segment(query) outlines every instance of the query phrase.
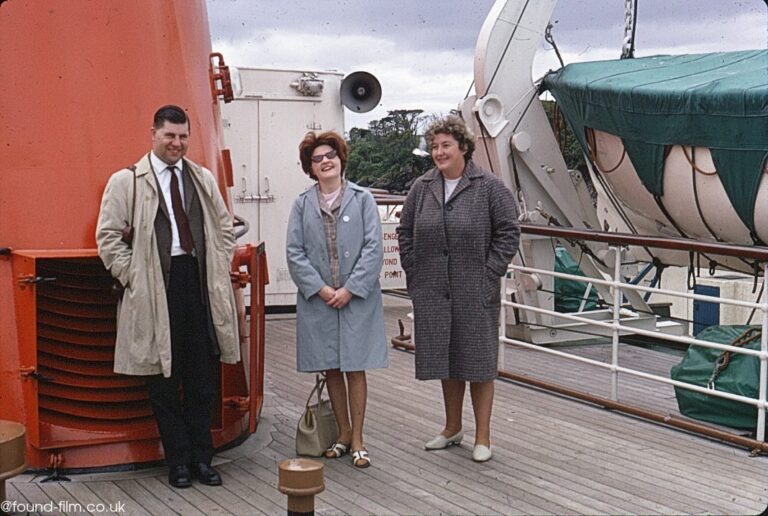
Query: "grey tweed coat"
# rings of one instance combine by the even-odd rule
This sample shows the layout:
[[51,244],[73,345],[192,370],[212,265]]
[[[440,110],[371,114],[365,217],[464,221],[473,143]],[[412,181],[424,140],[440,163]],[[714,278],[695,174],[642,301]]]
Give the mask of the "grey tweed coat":
[[500,279],[518,249],[520,231],[517,206],[512,193],[498,178],[468,160],[463,174],[450,198],[444,203],[444,184],[441,172],[435,167],[416,180],[404,203],[398,233],[401,260],[414,309],[414,340],[416,352],[416,378],[421,380],[436,379],[454,379],[475,382],[494,380],[497,374],[498,350],[498,327],[500,304]]

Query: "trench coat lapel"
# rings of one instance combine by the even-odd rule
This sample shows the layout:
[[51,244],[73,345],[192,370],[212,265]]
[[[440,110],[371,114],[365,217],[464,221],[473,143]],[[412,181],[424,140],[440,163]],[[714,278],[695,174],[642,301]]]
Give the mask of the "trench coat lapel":
[[[148,186],[151,190],[156,198],[158,198],[159,206],[167,218],[168,216],[168,212],[165,206],[162,195],[158,195],[160,190],[157,178],[153,170],[148,154],[144,162],[140,161],[136,171],[137,175],[137,181],[145,181]],[[137,204],[141,203],[142,199],[137,199]]]
[[161,192],[157,176],[152,166],[149,154],[146,155],[146,166],[142,166],[137,169],[139,176],[144,176],[144,178],[158,200],[158,204],[159,208],[167,219],[170,220],[169,213],[165,203],[164,198]]

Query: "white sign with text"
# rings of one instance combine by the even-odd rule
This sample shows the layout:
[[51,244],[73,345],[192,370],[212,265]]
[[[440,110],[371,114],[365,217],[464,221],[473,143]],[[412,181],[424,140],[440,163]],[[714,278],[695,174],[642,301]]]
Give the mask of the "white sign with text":
[[395,222],[382,222],[383,240],[383,252],[384,254],[382,270],[380,276],[380,281],[382,289],[403,289],[406,287],[405,274],[400,264],[399,247],[396,229],[399,223]]

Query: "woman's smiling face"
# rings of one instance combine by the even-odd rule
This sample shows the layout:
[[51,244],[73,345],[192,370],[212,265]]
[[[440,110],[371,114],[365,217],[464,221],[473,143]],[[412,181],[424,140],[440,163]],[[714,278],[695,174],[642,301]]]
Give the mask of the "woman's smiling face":
[[320,145],[312,151],[312,172],[320,182],[326,183],[340,180],[342,171],[341,166],[341,162],[335,149],[328,145]]
[[436,166],[446,177],[453,178],[460,177],[465,167],[465,158],[466,150],[461,149],[456,139],[451,135],[443,133],[439,133],[434,136],[430,149],[432,158]]

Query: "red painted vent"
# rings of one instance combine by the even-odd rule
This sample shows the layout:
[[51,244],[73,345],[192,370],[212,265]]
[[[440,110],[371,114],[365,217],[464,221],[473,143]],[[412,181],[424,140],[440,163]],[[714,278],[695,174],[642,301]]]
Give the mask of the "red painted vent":
[[38,395],[41,447],[57,447],[77,444],[84,441],[93,442],[96,434],[101,434],[101,442],[122,441],[134,434],[136,439],[146,439],[155,425],[143,382],[140,377],[117,375],[112,372],[114,352],[116,301],[111,292],[112,280],[98,258],[37,259],[36,264],[36,276],[43,279],[37,283],[37,349]]

